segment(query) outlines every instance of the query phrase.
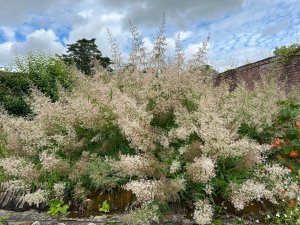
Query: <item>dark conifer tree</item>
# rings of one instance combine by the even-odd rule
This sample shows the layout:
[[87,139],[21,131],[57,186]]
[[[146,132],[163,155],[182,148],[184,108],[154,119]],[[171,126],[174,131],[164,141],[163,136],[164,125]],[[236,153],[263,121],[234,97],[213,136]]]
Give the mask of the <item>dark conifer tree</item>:
[[93,71],[95,61],[98,61],[101,66],[109,70],[111,70],[112,69],[108,66],[113,63],[111,62],[110,58],[106,57],[102,57],[102,54],[95,43],[95,38],[89,40],[84,38],[79,40],[76,43],[67,45],[68,46],[67,53],[60,56],[67,65],[74,63],[79,70],[85,74],[91,77],[94,73],[94,69]]

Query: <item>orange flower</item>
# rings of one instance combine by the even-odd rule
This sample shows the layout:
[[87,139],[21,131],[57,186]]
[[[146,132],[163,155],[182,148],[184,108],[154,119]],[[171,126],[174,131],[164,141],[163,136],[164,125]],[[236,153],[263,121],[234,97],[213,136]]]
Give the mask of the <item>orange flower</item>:
[[290,165],[287,167],[289,170],[293,170],[294,168],[294,167]]
[[300,122],[297,121],[295,125],[296,127],[300,127]]
[[280,145],[282,143],[278,140],[275,140],[277,141],[275,141],[270,145],[274,148],[279,146],[277,145]]
[[282,143],[278,140],[277,140],[274,142],[277,146],[281,144]]
[[290,157],[296,158],[298,155],[296,151],[291,151],[290,153]]
[[290,201],[289,205],[292,207],[294,207],[296,205],[295,201]]

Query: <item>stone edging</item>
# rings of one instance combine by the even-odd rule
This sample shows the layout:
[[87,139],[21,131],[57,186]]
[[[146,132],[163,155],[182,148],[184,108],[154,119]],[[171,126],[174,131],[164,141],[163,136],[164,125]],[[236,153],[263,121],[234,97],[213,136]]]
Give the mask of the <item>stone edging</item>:
[[[0,216],[8,216],[7,223],[4,225],[124,225],[123,218],[125,214],[106,215],[100,216],[92,216],[88,218],[73,218],[61,217],[59,218],[51,217],[44,212],[40,212],[33,210],[26,211],[22,212],[17,212],[4,210],[0,210]],[[163,223],[171,222],[173,224],[184,225],[188,225],[194,224],[192,220],[186,218],[185,215],[175,214],[171,215],[166,215],[163,220]]]

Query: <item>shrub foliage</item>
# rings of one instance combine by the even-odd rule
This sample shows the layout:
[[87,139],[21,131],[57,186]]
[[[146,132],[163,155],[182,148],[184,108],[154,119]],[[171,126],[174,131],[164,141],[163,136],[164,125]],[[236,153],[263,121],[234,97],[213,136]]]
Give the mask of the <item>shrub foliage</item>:
[[[229,92],[229,85],[225,83],[218,87],[214,87],[212,77],[204,75],[191,64],[186,69],[179,72],[177,64],[157,64],[154,69],[141,66],[116,71],[114,77],[107,71],[97,71],[92,78],[75,71],[71,74],[74,85],[72,92],[61,91],[57,101],[51,101],[52,95],[36,90],[32,90],[31,110],[35,116],[30,118],[15,117],[4,112],[0,113],[0,143],[2,149],[12,153],[1,157],[0,164],[3,174],[0,187],[6,191],[25,190],[24,200],[33,205],[38,205],[52,199],[67,200],[71,198],[84,202],[93,190],[108,191],[118,187],[132,192],[136,198],[136,210],[130,213],[126,219],[131,224],[148,224],[159,221],[161,210],[167,203],[179,201],[194,209],[193,218],[197,224],[210,224],[215,216],[226,212],[228,206],[239,212],[252,203],[263,204],[267,202],[277,209],[298,203],[299,192],[298,181],[299,173],[298,162],[300,130],[299,99],[290,99],[272,79],[260,81],[252,91],[241,84],[233,91]],[[197,66],[200,62],[198,57]]]
[[59,86],[60,86],[66,89],[71,89],[72,82],[65,66],[63,62],[57,58],[39,53],[31,53],[24,57],[18,56],[13,63],[14,69],[19,72],[0,72],[0,105],[11,114],[21,116],[25,116],[31,113],[30,105],[28,103],[32,87],[34,87],[51,99],[51,101],[56,101],[58,98]]
[[[125,74],[113,77],[103,74],[90,78],[74,73],[74,80],[78,79],[72,93],[64,92],[60,98],[55,102],[38,91],[33,92],[32,112],[37,116],[30,119],[13,117],[5,113],[1,113],[1,123],[2,145],[15,154],[4,158],[0,164],[6,176],[2,184],[19,181],[26,188],[31,187],[43,193],[45,201],[54,198],[60,194],[65,197],[73,195],[78,199],[84,200],[91,190],[110,190],[118,186],[131,191],[135,194],[139,203],[148,204],[178,201],[195,203],[196,209],[194,216],[196,221],[200,224],[208,223],[217,211],[215,199],[220,199],[231,204],[238,210],[243,210],[250,202],[267,200],[276,205],[284,199],[289,201],[297,198],[298,190],[296,180],[291,180],[291,174],[285,164],[280,164],[276,157],[278,149],[271,146],[274,140],[287,138],[291,141],[286,151],[297,150],[299,128],[294,125],[299,111],[290,111],[290,107],[296,107],[284,100],[284,93],[280,91],[275,83],[264,81],[253,90],[248,90],[242,86],[230,93],[226,84],[216,88],[211,83],[203,82],[201,76],[189,73],[179,76],[175,76],[167,70],[159,76],[135,72],[129,76]],[[287,123],[291,126],[283,136],[275,126],[283,127],[281,123]],[[296,168],[297,157],[293,156],[287,163]],[[277,130],[282,136],[276,136]],[[288,106],[288,111],[282,107]],[[283,104],[278,104],[279,99]]]
[[102,57],[102,54],[95,43],[96,38],[95,40],[94,38],[89,40],[84,38],[83,38],[72,44],[68,44],[67,54],[64,54],[59,57],[68,65],[75,64],[78,70],[79,70],[86,75],[91,76],[95,73],[94,68],[96,62],[100,64],[101,66],[105,68],[110,69],[109,66],[112,62],[111,61],[108,57]]

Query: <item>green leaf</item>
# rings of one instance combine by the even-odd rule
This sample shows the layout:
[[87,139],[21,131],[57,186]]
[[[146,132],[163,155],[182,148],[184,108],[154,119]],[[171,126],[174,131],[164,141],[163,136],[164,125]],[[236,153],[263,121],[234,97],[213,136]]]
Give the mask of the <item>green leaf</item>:
[[99,212],[109,213],[108,212],[110,211],[110,207],[106,199],[102,204],[102,207],[99,208]]
[[48,212],[46,212],[50,215],[55,216],[61,214],[63,215],[67,214],[69,207],[69,205],[65,204],[64,203],[64,202],[57,199],[53,199],[48,203],[50,208]]

